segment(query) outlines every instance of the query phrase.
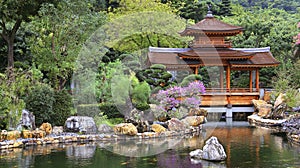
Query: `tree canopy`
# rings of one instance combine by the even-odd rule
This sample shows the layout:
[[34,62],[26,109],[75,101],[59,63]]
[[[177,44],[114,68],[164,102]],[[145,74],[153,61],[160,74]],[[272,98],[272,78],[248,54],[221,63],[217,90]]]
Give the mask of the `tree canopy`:
[[0,1],[0,19],[1,17],[0,23],[1,29],[0,34],[7,44],[7,53],[8,67],[13,67],[14,65],[14,42],[16,35],[17,32],[21,26],[22,22],[27,22],[31,21],[32,17],[36,15],[43,4],[48,3],[56,3],[56,1],[50,0],[31,0],[25,1],[11,0],[7,0],[5,1]]

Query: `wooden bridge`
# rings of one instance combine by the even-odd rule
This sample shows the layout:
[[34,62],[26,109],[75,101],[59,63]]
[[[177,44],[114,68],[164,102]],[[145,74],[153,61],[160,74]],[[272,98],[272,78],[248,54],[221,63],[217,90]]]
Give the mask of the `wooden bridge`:
[[201,95],[202,100],[201,102],[201,106],[229,106],[249,106],[253,105],[251,101],[254,99],[259,99],[260,95],[259,91],[256,91],[256,89],[242,88],[232,88],[228,89],[220,88],[207,88],[205,94]]
[[201,95],[201,108],[206,109],[208,112],[213,113],[226,113],[226,118],[230,118],[232,117],[234,112],[247,112],[252,113],[254,112],[254,108],[252,102],[253,98],[257,100],[262,96],[263,92],[261,93],[264,89],[256,90],[258,89],[242,88],[232,88],[228,89],[220,88],[206,88],[206,93]]

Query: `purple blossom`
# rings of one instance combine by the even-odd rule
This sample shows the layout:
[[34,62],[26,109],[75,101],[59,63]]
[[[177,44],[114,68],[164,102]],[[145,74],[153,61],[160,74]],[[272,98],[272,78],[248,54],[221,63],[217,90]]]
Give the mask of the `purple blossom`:
[[186,87],[184,87],[183,91],[184,89],[183,95],[186,96],[190,96],[202,94],[206,92],[205,89],[205,88],[202,82],[198,81],[194,81],[196,82],[192,82]]
[[181,103],[181,105],[182,105],[188,108],[198,108],[201,102],[199,97],[189,97],[184,99],[183,99]]
[[[198,108],[201,102],[200,98],[198,96],[201,94],[205,93],[205,88],[202,82],[198,81],[193,81],[195,82],[192,82],[186,87],[173,86],[166,90],[160,90],[155,97],[159,104],[158,106],[163,109],[164,109],[165,112],[169,111],[170,112],[174,112],[174,109],[178,109],[180,105],[184,106],[188,108]],[[181,101],[176,98],[181,98],[182,96],[182,101]]]
[[177,86],[173,86],[175,87],[172,87],[168,89],[167,90],[169,95],[173,97],[180,97],[182,93],[182,90],[183,88]]
[[173,108],[177,108],[179,105],[180,103],[181,102],[173,97],[169,97],[165,99],[160,101],[160,104],[165,106],[166,109],[169,110]]

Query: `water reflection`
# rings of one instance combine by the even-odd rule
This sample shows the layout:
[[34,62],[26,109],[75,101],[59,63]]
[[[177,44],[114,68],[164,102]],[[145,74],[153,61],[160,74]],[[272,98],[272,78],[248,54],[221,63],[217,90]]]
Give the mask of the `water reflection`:
[[[49,167],[103,167],[107,168],[128,167],[133,167],[150,168],[154,167],[165,168],[177,168],[187,167],[191,168],[202,167],[291,167],[300,167],[300,159],[299,154],[300,150],[299,146],[289,144],[284,137],[271,134],[269,130],[257,128],[249,127],[245,121],[244,125],[239,122],[237,126],[233,121],[232,125],[225,125],[221,123],[217,127],[216,125],[210,126],[208,123],[200,135],[175,138],[150,139],[143,141],[139,140],[133,141],[105,142],[92,143],[86,144],[74,144],[38,146],[22,149],[16,149],[0,152],[0,167],[41,167],[45,168]],[[189,152],[198,148],[202,148],[206,139],[211,136],[216,136],[224,147],[228,157],[225,162],[217,163],[195,160],[191,160],[189,156]],[[141,157],[129,157],[138,154],[153,153],[156,155]],[[160,149],[169,149],[165,151]]]
[[101,146],[105,148],[114,153],[126,156],[133,157],[142,157],[149,156],[161,153],[169,149],[173,149],[175,147],[182,141],[182,137],[171,137],[167,138],[163,138],[143,139],[131,140],[127,140],[116,142],[102,143]]

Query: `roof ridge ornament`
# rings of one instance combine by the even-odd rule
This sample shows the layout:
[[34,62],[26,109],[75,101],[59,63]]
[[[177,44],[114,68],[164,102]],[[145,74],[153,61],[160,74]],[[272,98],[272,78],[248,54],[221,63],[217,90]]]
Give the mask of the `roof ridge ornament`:
[[211,4],[207,4],[208,11],[206,17],[207,18],[213,18],[214,17],[211,10]]

